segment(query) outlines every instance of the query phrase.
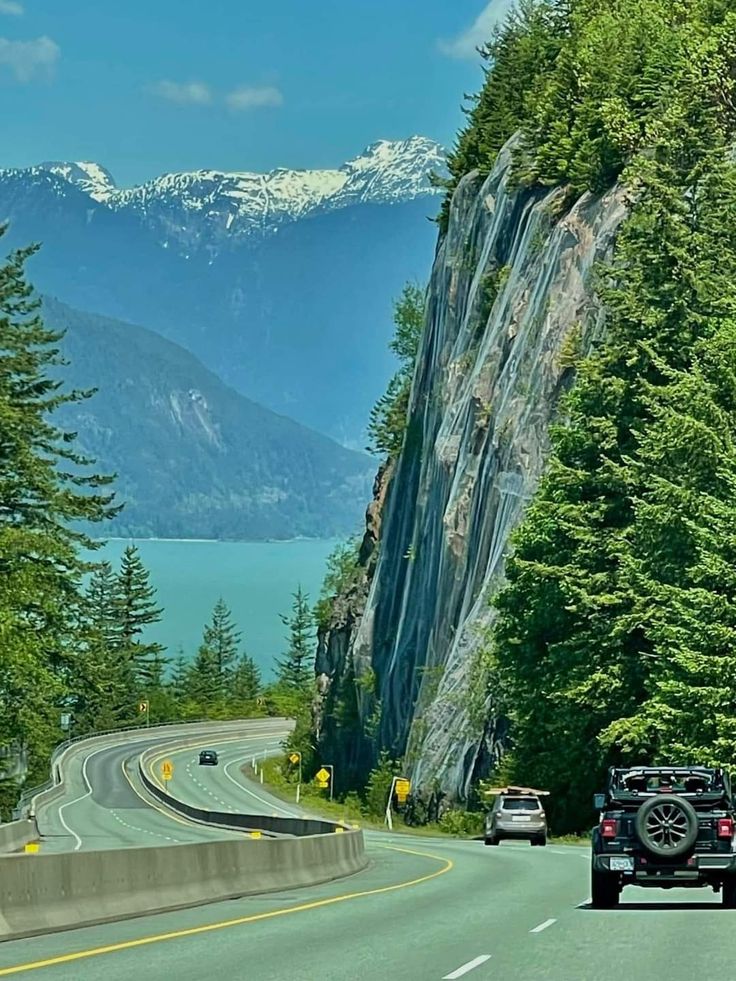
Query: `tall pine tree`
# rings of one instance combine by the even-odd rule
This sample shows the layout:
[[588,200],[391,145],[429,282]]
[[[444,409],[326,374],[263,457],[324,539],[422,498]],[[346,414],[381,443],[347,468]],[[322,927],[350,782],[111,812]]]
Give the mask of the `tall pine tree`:
[[163,668],[166,662],[163,656],[165,649],[162,644],[143,640],[146,628],[161,620],[162,610],[155,602],[155,590],[150,583],[150,576],[143,564],[137,548],[131,544],[124,551],[118,577],[117,614],[120,636],[120,656],[132,665],[136,680],[143,692],[150,692],[161,686]]
[[314,683],[314,619],[309,603],[308,597],[299,586],[294,594],[291,614],[281,616],[282,621],[288,628],[288,647],[283,657],[277,659],[277,678],[279,685],[289,692],[299,697],[310,697]]
[[45,327],[37,301],[25,277],[25,265],[36,249],[17,250],[0,267],[0,740],[4,745],[25,749],[29,759],[29,780],[45,776],[49,750],[58,737],[58,713],[74,669],[82,602],[81,578],[87,567],[80,554],[82,548],[94,548],[94,543],[74,526],[83,521],[99,522],[113,513],[112,496],[104,490],[110,480],[90,472],[92,462],[74,451],[74,434],[63,431],[54,422],[54,414],[65,404],[82,401],[93,393],[64,391],[57,375],[63,363],[58,354],[60,335]]

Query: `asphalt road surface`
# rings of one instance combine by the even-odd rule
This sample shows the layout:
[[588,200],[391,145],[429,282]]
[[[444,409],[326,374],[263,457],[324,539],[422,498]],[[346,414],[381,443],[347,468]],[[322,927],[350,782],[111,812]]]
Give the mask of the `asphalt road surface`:
[[[717,896],[706,890],[645,891],[627,888],[617,911],[595,911],[589,908],[589,858],[585,848],[558,846],[534,849],[523,843],[505,843],[491,850],[481,843],[374,833],[366,836],[370,865],[366,871],[339,882],[0,944],[0,978],[31,975],[51,981],[121,981],[139,977],[199,981],[215,974],[219,981],[370,981],[395,977],[413,981],[467,978],[512,981],[689,981],[694,977],[736,978],[736,911],[722,910]],[[246,744],[225,737],[203,742],[222,753],[219,767],[200,767],[196,762],[199,745],[173,748],[166,757],[176,764],[171,790],[193,803],[265,813],[299,813],[299,808],[276,800],[242,775],[240,768],[261,738],[261,754],[269,737],[264,733]],[[124,811],[117,781],[96,791],[98,775],[89,762],[87,769],[98,809]],[[146,816],[136,807],[137,824],[147,829],[180,836],[186,833],[163,811]],[[84,846],[94,828],[77,826]]]
[[491,851],[478,842],[443,841],[388,835],[370,841],[371,868],[351,878],[324,886],[225,903],[0,945],[0,978],[29,973],[51,981],[115,981],[138,977],[199,981],[215,973],[219,981],[311,981],[410,979],[496,979],[527,981],[655,981],[684,981],[696,977],[734,978],[736,912],[721,909],[712,893],[626,891],[618,911],[593,911],[587,907],[588,859],[581,849],[565,847],[538,849],[508,842]]
[[[241,759],[248,753],[275,752],[291,726],[282,720],[263,719],[233,726],[214,725],[207,732],[194,735],[171,734],[154,730],[114,737],[102,744],[81,744],[71,750],[64,767],[65,789],[63,796],[37,810],[42,852],[92,850],[196,842],[232,836],[239,833],[209,828],[172,814],[153,802],[145,792],[138,777],[138,759],[147,748],[161,746],[163,758],[169,758],[166,747],[186,746],[216,748],[221,744],[238,748]],[[213,798],[197,797],[195,782],[175,765],[170,791],[204,807],[213,807]],[[248,806],[233,806],[234,810],[247,810],[252,813],[272,813],[269,806],[253,797]],[[190,783],[193,793],[183,790]]]

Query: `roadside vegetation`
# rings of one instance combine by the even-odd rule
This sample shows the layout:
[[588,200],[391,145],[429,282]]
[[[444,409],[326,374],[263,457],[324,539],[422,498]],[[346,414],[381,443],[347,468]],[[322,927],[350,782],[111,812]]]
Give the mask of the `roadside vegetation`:
[[387,390],[372,409],[368,429],[370,441],[367,451],[381,457],[395,458],[401,450],[407,423],[411,386],[417,355],[425,321],[425,290],[417,284],[407,283],[400,297],[394,304],[394,316],[395,334],[389,346],[398,359],[399,366],[389,383]]
[[726,0],[571,0],[524,0],[487,47],[487,78],[452,156],[450,189],[474,167],[488,174],[500,146],[514,133],[520,134],[515,151],[515,180],[520,187],[566,185],[572,201],[584,192],[600,193],[620,180],[629,191],[630,212],[609,265],[595,271],[592,283],[608,314],[605,341],[576,363],[576,382],[560,406],[549,467],[522,526],[514,536],[506,586],[494,601],[498,615],[485,656],[481,695],[492,692],[511,722],[510,751],[503,766],[512,779],[552,790],[553,818],[559,830],[578,830],[608,765],[641,762],[731,763],[736,753],[736,496],[736,171],[732,150],[736,128],[736,15]]

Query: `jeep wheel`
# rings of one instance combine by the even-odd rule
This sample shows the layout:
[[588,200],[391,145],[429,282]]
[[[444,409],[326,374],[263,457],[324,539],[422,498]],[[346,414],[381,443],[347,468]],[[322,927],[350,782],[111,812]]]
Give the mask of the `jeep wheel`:
[[490,835],[485,838],[485,846],[497,846],[499,843],[499,838],[495,835]]
[[614,874],[592,870],[591,879],[591,887],[592,907],[596,909],[609,909],[614,908],[618,905],[620,892],[619,877]]
[[654,856],[661,858],[673,858],[684,854],[690,850],[695,843],[698,832],[698,821],[696,813],[691,804],[685,799],[674,795],[660,794],[644,802],[636,814],[635,823],[636,832],[642,845]]
[[721,898],[723,907],[729,909],[736,909],[736,875],[727,875],[722,882],[722,893]]

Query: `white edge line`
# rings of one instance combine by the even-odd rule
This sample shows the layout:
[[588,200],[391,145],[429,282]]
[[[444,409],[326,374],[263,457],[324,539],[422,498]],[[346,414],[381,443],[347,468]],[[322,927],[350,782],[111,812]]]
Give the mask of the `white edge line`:
[[87,764],[90,759],[100,753],[110,749],[109,745],[99,748],[92,753],[84,757],[82,768],[82,773],[83,781],[87,788],[87,791],[75,799],[60,806],[57,812],[60,822],[68,833],[75,839],[76,843],[73,850],[78,851],[82,845],[82,839],[67,823],[63,816],[63,811],[67,808],[89,797],[92,793],[92,787],[87,775]]
[[530,933],[540,933],[558,921],[554,917],[546,920],[531,930],[530,929]]
[[484,954],[477,957],[458,968],[454,971],[444,976],[443,977],[442,981],[454,981],[487,961],[491,958],[491,954]]
[[275,810],[279,810],[284,814],[291,818],[300,817],[300,816],[273,802],[266,800],[251,790],[244,784],[235,779],[228,771],[231,766],[239,764],[242,765],[244,761],[242,758],[231,761],[223,767],[223,772],[227,779],[240,789],[271,809],[271,811]]

